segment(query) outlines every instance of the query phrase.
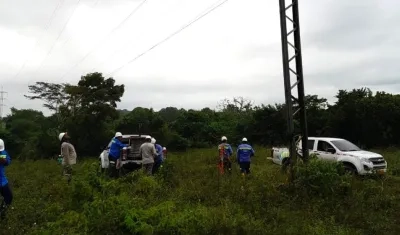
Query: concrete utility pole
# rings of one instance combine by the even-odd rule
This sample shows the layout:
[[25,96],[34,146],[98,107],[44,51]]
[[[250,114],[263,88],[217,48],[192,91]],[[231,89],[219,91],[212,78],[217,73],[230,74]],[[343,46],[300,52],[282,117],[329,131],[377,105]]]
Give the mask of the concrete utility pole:
[[0,119],[4,118],[3,117],[3,107],[7,106],[4,103],[5,98],[4,95],[8,93],[4,91],[2,86],[1,85],[0,96]]
[[[281,35],[283,68],[285,97],[286,106],[287,112],[288,138],[290,155],[289,162],[292,174],[293,172],[293,166],[297,160],[297,156],[295,142],[295,132],[293,119],[296,114],[299,113],[300,125],[300,133],[297,133],[302,136],[302,157],[303,161],[307,161],[309,157],[307,143],[308,137],[306,113],[305,106],[305,98],[304,85],[302,61],[301,41],[300,32],[299,13],[298,4],[299,0],[292,0],[288,7],[285,0],[279,0],[280,12]],[[294,49],[294,55],[289,58],[289,46]],[[291,72],[296,78],[296,82],[292,84],[290,76]],[[297,87],[297,98],[292,95],[292,90]],[[287,19],[292,25],[292,29],[288,32],[287,23]],[[294,60],[296,65],[294,69],[290,67],[290,62]],[[294,43],[291,43],[287,38],[293,34]],[[288,15],[288,10],[292,9],[292,19]],[[295,102],[298,109],[294,111],[293,103]]]

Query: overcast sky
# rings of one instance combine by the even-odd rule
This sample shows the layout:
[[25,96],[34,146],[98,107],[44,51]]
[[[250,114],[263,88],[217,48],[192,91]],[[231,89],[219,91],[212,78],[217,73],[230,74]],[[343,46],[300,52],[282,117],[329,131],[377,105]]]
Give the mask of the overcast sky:
[[[142,1],[134,0],[1,0],[0,5],[0,83],[7,92],[5,114],[9,113],[9,107],[42,109],[41,103],[27,100],[23,95],[27,93],[29,84],[39,81],[76,83],[83,74],[96,71],[111,75],[119,83],[125,84],[126,90],[119,108],[130,110],[138,106],[160,108],[170,106],[189,108],[216,107],[218,100],[235,96],[247,97],[258,103],[271,103],[284,101],[278,0],[231,0],[180,33],[130,64],[128,62],[196,17],[220,0],[147,0],[124,24],[114,30]],[[317,94],[333,101],[338,89],[350,89],[364,86],[393,93],[400,93],[399,58],[400,31],[396,22],[400,21],[400,0],[302,0],[300,4],[300,13],[306,94]],[[111,72],[123,65],[127,65],[115,73]]]

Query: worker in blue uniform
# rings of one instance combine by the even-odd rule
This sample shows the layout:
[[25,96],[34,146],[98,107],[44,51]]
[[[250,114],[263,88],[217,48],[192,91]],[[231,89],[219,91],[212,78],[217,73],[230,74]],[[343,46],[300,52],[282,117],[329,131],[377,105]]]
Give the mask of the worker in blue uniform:
[[251,158],[254,156],[255,152],[251,145],[249,144],[247,138],[243,138],[242,141],[242,143],[238,146],[237,151],[237,159],[238,163],[240,166],[240,168],[242,175],[245,175],[250,173],[250,170]]

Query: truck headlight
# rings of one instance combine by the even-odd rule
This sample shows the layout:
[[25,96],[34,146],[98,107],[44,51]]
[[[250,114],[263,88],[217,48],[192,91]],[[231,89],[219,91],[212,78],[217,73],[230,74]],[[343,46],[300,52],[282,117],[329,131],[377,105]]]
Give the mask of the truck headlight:
[[360,158],[361,162],[369,164],[373,164],[372,163],[368,158]]

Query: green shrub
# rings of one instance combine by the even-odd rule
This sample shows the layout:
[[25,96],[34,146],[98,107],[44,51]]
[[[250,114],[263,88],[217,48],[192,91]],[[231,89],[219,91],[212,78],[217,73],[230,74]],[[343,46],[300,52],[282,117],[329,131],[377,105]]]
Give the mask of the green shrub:
[[[26,161],[24,162],[14,161],[7,171],[14,194],[13,208],[9,211],[7,219],[3,222],[0,234],[173,234],[349,234],[353,235],[364,234],[397,234],[400,229],[400,225],[397,221],[400,204],[400,178],[391,174],[380,178],[360,178],[340,174],[341,165],[312,159],[308,165],[300,164],[295,168],[295,181],[291,184],[286,183],[287,175],[281,173],[279,166],[272,164],[266,157],[270,150],[256,146],[257,155],[252,162],[250,175],[245,177],[240,176],[238,164],[234,163],[232,174],[219,175],[215,159],[215,149],[195,149],[177,154],[170,153],[167,159],[157,175],[149,177],[141,171],[132,172],[118,179],[113,179],[97,174],[98,160],[80,161],[76,167],[72,182],[69,186],[61,174],[61,167],[53,160]],[[393,154],[388,157],[389,165],[397,155]]]
[[304,193],[303,196],[314,197],[321,197],[325,198],[341,196],[340,197],[346,196],[349,194],[351,187],[351,176],[342,174],[343,168],[341,163],[324,161],[313,158],[306,164],[303,163],[296,166],[294,173],[295,173],[295,180],[293,183],[294,190],[298,193],[299,191]]

